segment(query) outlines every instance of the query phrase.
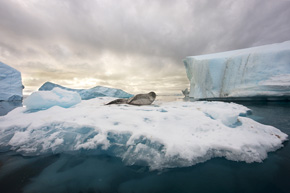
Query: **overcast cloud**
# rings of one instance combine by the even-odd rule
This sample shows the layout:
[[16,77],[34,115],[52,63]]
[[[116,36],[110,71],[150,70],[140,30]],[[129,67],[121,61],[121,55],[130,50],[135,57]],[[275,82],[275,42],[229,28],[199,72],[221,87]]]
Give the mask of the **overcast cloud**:
[[274,0],[185,0],[162,0],[158,1],[138,0],[134,1],[124,0],[115,1],[111,0],[24,0],[0,0],[0,60],[22,72],[23,81],[27,92],[38,89],[45,81],[50,81],[74,88],[88,88],[99,85],[120,88],[132,93],[145,92],[153,90],[159,93],[177,93],[189,85],[182,60],[185,56],[205,54],[281,42],[290,40],[290,1]]

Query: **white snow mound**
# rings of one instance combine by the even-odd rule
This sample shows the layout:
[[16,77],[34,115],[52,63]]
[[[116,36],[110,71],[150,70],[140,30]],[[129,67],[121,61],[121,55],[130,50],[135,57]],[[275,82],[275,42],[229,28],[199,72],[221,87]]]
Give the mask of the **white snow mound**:
[[36,110],[47,109],[53,106],[58,106],[66,108],[70,107],[81,102],[81,98],[79,94],[75,92],[71,91],[68,91],[57,87],[50,91],[38,91],[33,93],[25,99],[23,103],[26,107],[27,109],[32,110]]
[[282,147],[288,136],[272,126],[263,125],[245,116],[249,109],[243,106],[234,103],[214,102],[169,102],[146,106],[114,105],[103,105],[116,98],[107,97],[93,99],[84,101],[70,108],[63,108],[55,106],[48,109],[36,112],[27,111],[26,107],[20,107],[12,111],[5,116],[0,118],[0,149],[17,151],[23,155],[30,155],[34,156],[43,154],[66,153],[106,154],[119,157],[128,165],[147,165],[153,170],[160,170],[165,168],[182,167],[190,166],[217,157],[223,157],[229,160],[250,162],[260,162],[267,157],[267,153]]

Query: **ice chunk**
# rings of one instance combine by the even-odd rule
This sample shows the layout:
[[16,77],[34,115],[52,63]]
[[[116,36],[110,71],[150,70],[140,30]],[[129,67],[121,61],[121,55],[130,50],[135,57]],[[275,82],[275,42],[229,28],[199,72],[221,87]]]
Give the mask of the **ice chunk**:
[[153,169],[158,169],[189,166],[217,157],[224,157],[230,160],[250,162],[260,162],[267,157],[267,153],[283,146],[283,142],[287,139],[287,135],[274,127],[260,124],[245,116],[250,109],[234,103],[198,101],[200,102],[168,102],[153,106],[103,105],[114,99],[109,97],[84,100],[73,108],[67,108],[53,107],[44,111],[30,112],[23,106],[13,110],[5,116],[0,118],[0,149],[8,149],[16,151],[24,155],[38,155],[51,153],[98,154],[106,154],[111,156],[120,157],[127,165],[146,165]]
[[33,110],[47,109],[53,106],[58,106],[62,107],[67,108],[79,103],[81,100],[81,98],[77,92],[74,92],[61,89],[56,87],[50,91],[38,91],[33,93],[25,99],[23,103],[29,111],[30,110],[35,109]]
[[110,88],[101,86],[97,86],[90,89],[73,89],[64,87],[60,85],[49,82],[45,82],[39,89],[39,91],[47,90],[47,91],[51,90],[56,87],[58,87],[67,90],[77,92],[79,93],[82,99],[82,100],[86,100],[98,97],[102,97],[107,96],[111,97],[124,98],[129,98],[134,96],[120,89]]
[[21,101],[23,96],[22,97],[22,93],[23,85],[22,84],[21,73],[15,69],[1,62],[0,63],[0,101]]
[[184,61],[188,78],[190,82],[190,96],[198,99],[203,98],[219,98],[252,97],[264,98],[273,97],[277,97],[290,98],[290,41],[282,43],[262,46],[213,54],[187,57]]

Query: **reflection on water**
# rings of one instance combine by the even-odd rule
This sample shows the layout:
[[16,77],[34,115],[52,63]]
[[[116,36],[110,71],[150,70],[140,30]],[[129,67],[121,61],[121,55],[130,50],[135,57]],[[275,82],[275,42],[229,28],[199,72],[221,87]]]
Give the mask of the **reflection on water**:
[[[23,157],[12,152],[6,152],[0,153],[0,193],[13,192],[43,193],[50,192],[67,192],[71,193],[90,192],[164,192],[172,193],[181,192],[196,192],[200,193],[207,192],[235,192],[240,193],[244,192],[261,193],[271,192],[280,193],[285,193],[290,192],[290,147],[287,141],[285,147],[275,152],[270,153],[267,159],[260,163],[249,164],[242,162],[229,161],[223,158],[216,158],[200,164],[190,167],[169,169],[161,172],[155,171],[149,171],[147,167],[131,166],[125,166],[120,159],[108,156],[66,155],[65,154],[35,157]],[[238,102],[253,110],[250,117],[261,123],[271,125],[290,135],[290,102],[256,102]],[[157,101],[162,101],[183,100],[183,96],[173,96],[169,97],[165,100],[166,96],[158,96]]]

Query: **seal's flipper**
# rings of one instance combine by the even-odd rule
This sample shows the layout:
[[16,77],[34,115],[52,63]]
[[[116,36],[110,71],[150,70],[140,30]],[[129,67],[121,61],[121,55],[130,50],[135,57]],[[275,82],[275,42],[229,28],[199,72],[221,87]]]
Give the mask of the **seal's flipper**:
[[117,99],[115,100],[114,100],[106,104],[106,105],[117,104],[127,104],[128,99]]

